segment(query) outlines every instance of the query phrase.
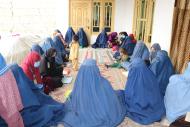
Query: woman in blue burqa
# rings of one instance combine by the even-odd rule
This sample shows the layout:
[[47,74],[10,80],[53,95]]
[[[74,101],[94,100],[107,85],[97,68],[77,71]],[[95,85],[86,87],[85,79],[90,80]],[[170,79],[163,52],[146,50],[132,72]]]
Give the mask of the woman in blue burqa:
[[64,119],[63,119],[65,127],[116,127],[124,119],[126,111],[125,113],[125,107],[118,98],[118,97],[113,89],[110,84],[108,80],[101,76],[100,72],[95,60],[91,59],[86,59],[83,63],[80,68],[74,84],[74,87],[69,99],[67,100],[66,104],[65,104],[68,111],[65,115]]
[[125,93],[125,97],[126,107],[127,111],[126,116],[130,118],[136,122],[142,124],[150,124],[157,121],[161,120],[162,118],[165,114],[164,102],[162,97],[161,96],[159,88],[159,85],[155,76],[151,71],[146,65],[144,61],[140,58],[135,58],[132,62],[129,70],[128,79],[126,83]]
[[35,44],[33,46],[32,44],[31,51],[35,51],[36,52],[41,56],[45,53],[44,52],[42,48],[39,46],[41,45]]
[[134,49],[132,56],[130,58],[129,62],[127,61],[122,63],[121,65],[125,70],[129,70],[129,67],[131,63],[133,60],[133,59],[138,58],[139,58],[143,59],[146,63],[147,67],[148,66],[150,65],[149,56],[149,51],[146,45],[143,41],[138,41]]
[[84,28],[80,28],[78,32],[77,31],[77,35],[79,38],[79,43],[82,48],[85,47],[89,46],[88,45],[88,41],[87,36],[84,30],[82,29]]
[[53,48],[55,48],[57,52],[57,54],[55,58],[56,62],[56,63],[61,65],[65,62],[67,62],[67,59],[69,55],[69,50],[68,52],[65,48],[65,46],[61,40],[62,39],[58,36],[54,36],[53,39],[54,45],[53,43]]
[[[48,127],[52,125],[57,125],[57,122],[61,120],[63,118],[64,114],[64,105],[61,103],[57,102],[54,100],[49,96],[44,94],[40,88],[36,87],[37,85],[34,84],[24,73],[21,67],[20,67],[16,64],[10,65],[6,65],[6,64],[5,60],[1,54],[0,55],[0,75],[4,75],[8,70],[11,70],[16,81],[20,95],[22,102],[23,106],[23,110],[20,113],[22,117],[24,124],[25,127]],[[1,118],[0,119],[0,127],[7,127],[7,125],[5,121]]]
[[155,75],[157,79],[159,84],[160,90],[162,97],[164,97],[166,89],[167,86],[169,82],[169,78],[175,73],[174,68],[170,59],[167,52],[163,50],[159,51],[157,51],[156,55],[152,60],[150,67],[151,70]]
[[55,47],[53,41],[51,37],[48,37],[44,39],[44,41],[39,45],[41,46],[44,53],[49,49]]
[[73,37],[75,34],[74,30],[71,28],[73,27],[69,27],[65,35],[65,41],[68,45],[69,44],[72,42]]
[[108,42],[108,37],[105,29],[102,30],[102,31],[98,36],[95,43],[92,45],[92,48],[107,48],[108,44],[107,40]]
[[177,74],[170,77],[168,86],[167,87],[164,100],[166,109],[166,116],[167,118],[171,123],[180,118],[184,117],[187,113],[188,112],[190,112],[190,100],[189,102],[190,94],[190,62],[189,62],[185,71],[181,74]]

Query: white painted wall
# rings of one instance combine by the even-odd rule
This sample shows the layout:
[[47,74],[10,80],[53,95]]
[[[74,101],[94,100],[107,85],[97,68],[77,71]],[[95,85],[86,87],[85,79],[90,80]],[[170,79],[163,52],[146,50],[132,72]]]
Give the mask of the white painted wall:
[[[51,33],[53,29],[60,29],[64,35],[68,29],[69,23],[69,0],[57,0],[53,1],[49,0],[45,1],[43,0],[39,0],[44,2],[43,4],[35,4],[40,2],[37,0],[35,0],[29,3],[23,0],[11,0],[3,1],[5,0],[0,0],[1,2],[0,8],[2,16],[0,16],[0,31],[5,33],[11,31],[9,30],[13,25],[13,21],[11,18],[10,1],[13,1],[14,7],[14,16],[19,18],[14,18],[15,21],[14,24],[19,23],[14,27],[13,32],[25,32],[25,33],[29,32],[31,33],[32,31],[37,34],[40,33],[52,34]],[[154,18],[153,24],[152,43],[160,43],[162,49],[169,51],[171,40],[172,21],[173,17],[174,0],[156,0]],[[128,33],[132,33],[133,18],[134,10],[134,0],[115,0],[115,12],[114,27],[114,31],[118,32],[123,31],[127,31]],[[93,35],[91,38],[91,43],[95,42],[97,36]],[[20,19],[20,12],[24,12],[23,13]],[[19,4],[20,1],[23,4]],[[28,5],[26,9],[26,5]],[[24,10],[26,11],[21,11]]]
[[171,39],[172,26],[173,14],[174,4],[175,0],[156,0],[155,9],[154,17],[153,22],[152,42],[153,43],[158,43],[160,44],[162,49],[168,51],[169,51],[170,47]]
[[115,16],[114,31],[119,32],[123,31],[127,31],[127,33],[132,33],[133,18],[134,8],[134,0],[115,0]]
[[62,33],[65,34],[69,26],[69,0],[56,0],[56,25],[57,29],[61,30]]

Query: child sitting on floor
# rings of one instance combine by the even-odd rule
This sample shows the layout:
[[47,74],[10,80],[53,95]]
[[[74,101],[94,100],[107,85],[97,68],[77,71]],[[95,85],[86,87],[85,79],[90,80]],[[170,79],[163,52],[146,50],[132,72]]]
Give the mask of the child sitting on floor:
[[117,68],[121,68],[121,62],[128,61],[129,57],[128,59],[128,55],[125,49],[124,48],[120,48],[119,50],[120,54],[120,59],[118,59],[117,58],[116,63],[110,64],[111,65],[105,64],[105,65],[108,69],[108,67]]

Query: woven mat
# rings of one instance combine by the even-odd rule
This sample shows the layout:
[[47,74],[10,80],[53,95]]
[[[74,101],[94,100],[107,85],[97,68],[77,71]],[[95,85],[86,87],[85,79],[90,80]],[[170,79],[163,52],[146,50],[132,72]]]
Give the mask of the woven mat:
[[[113,63],[112,54],[111,50],[107,49],[98,49],[87,48],[83,49],[80,49],[79,58],[79,64],[81,64],[85,58],[91,58],[96,59],[102,76],[109,80],[112,86],[115,90],[120,89],[124,89],[125,87],[125,85],[127,78],[121,73],[125,70],[115,68],[111,68],[107,69],[104,65],[105,63],[109,64]],[[71,74],[73,77],[74,78],[71,84],[63,86],[63,87],[57,89],[51,93],[50,94],[54,99],[60,102],[64,102],[66,98],[65,95],[66,91],[68,91],[72,90],[73,86],[77,73],[78,72],[72,71]],[[126,117],[124,120],[118,127],[166,127],[168,126],[164,126],[160,123],[155,123],[147,126],[138,124]],[[63,125],[58,125],[58,127],[63,127]]]

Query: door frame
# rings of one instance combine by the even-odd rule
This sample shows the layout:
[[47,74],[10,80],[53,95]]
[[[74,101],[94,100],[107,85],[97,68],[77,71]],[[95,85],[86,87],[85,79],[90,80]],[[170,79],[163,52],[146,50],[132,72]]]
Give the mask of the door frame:
[[70,12],[71,8],[71,2],[73,1],[77,1],[75,2],[79,1],[83,1],[81,2],[88,1],[91,3],[90,6],[90,12],[91,10],[90,15],[90,20],[89,23],[90,21],[89,26],[90,24],[89,29],[89,34],[88,32],[89,36],[88,34],[89,37],[86,38],[89,38],[89,42],[91,40],[92,32],[92,20],[91,22],[92,18],[92,0],[69,0],[69,26],[71,26],[71,10]]
[[[101,31],[101,30],[98,32],[97,33],[92,31],[93,21],[92,23],[93,15],[93,3],[94,1],[92,0],[69,0],[69,26],[71,26],[71,10],[70,12],[71,8],[71,2],[74,1],[87,1],[91,3],[90,5],[91,7],[90,12],[91,10],[90,16],[91,14],[89,26],[90,27],[89,30],[89,34],[90,38],[94,35],[98,35]],[[97,1],[98,1],[102,3],[105,2],[110,2],[108,1],[112,2],[113,6],[112,7],[112,16],[111,25],[112,23],[111,28],[111,32],[115,31],[114,30],[115,22],[115,1],[117,0],[94,0]],[[103,21],[105,20],[100,20],[100,28],[102,28],[104,23]],[[102,9],[103,11],[101,11],[101,18],[104,18],[104,13],[104,9]]]

